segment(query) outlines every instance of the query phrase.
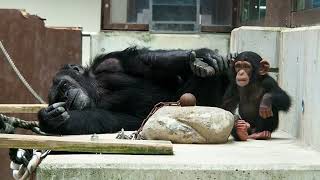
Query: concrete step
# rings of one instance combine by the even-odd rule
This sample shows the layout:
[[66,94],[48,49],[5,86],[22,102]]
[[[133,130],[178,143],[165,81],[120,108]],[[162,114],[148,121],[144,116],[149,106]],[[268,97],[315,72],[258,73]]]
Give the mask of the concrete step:
[[37,179],[45,180],[76,179],[82,180],[95,179],[115,179],[120,180],[124,179],[135,180],[160,180],[195,180],[199,179],[226,180],[235,179],[246,180],[253,179],[262,180],[273,179],[280,180],[320,179],[320,152],[301,145],[296,140],[291,138],[285,132],[275,132],[271,140],[250,140],[246,142],[235,142],[231,140],[226,144],[211,145],[179,144],[174,144],[174,155],[138,155],[96,154],[92,155],[84,154],[62,155],[50,155],[45,159],[41,163],[37,170]]

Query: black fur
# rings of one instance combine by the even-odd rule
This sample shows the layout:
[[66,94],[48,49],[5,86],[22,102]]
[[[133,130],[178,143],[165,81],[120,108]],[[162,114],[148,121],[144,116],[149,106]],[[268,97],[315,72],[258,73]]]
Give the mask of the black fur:
[[197,56],[202,58],[220,73],[211,77],[202,78],[194,75],[190,67],[196,56],[190,51],[180,50],[154,50],[131,48],[125,50],[102,55],[95,58],[89,67],[85,68],[78,65],[67,65],[59,71],[54,78],[52,86],[49,93],[49,107],[39,111],[38,115],[41,129],[46,132],[56,134],[76,134],[107,133],[119,131],[122,127],[126,130],[137,130],[140,126],[142,121],[148,114],[156,103],[166,101],[177,101],[182,94],[186,92],[192,93],[196,96],[198,105],[215,106],[221,106],[223,95],[227,86],[228,80],[224,72],[225,66],[215,66],[215,64],[224,64],[221,57],[215,52],[208,49],[195,50]]
[[[278,126],[279,122],[278,111],[288,111],[291,105],[291,100],[285,91],[281,89],[275,80],[267,74],[265,75],[259,75],[259,66],[262,59],[259,55],[253,52],[247,51],[241,53],[236,57],[235,62],[239,60],[244,60],[250,62],[252,67],[252,71],[249,84],[244,87],[238,87],[235,79],[236,73],[234,68],[230,68],[230,72],[229,75],[230,79],[230,83],[224,96],[224,99],[222,107],[230,112],[235,113],[236,108],[239,107],[239,114],[242,119],[250,123],[251,127],[248,131],[249,135],[254,132],[258,132],[267,131],[273,132]],[[259,108],[262,98],[266,93],[271,93],[271,102],[272,106],[273,116],[266,119],[263,119],[259,114]],[[234,127],[232,134],[236,140],[240,140],[236,132],[236,130]],[[242,92],[242,96],[240,95],[240,91]]]

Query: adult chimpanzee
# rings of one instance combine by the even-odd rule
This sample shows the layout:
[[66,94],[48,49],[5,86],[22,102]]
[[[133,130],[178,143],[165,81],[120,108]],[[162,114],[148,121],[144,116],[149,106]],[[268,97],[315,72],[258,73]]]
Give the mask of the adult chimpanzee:
[[198,105],[216,106],[220,106],[222,102],[222,97],[226,89],[228,83],[228,79],[224,72],[228,67],[227,60],[214,51],[207,49],[199,49],[194,51],[178,50],[154,50],[131,48],[124,50],[102,55],[94,59],[90,66],[85,68],[79,65],[66,65],[57,73],[53,80],[53,84],[49,92],[49,106],[39,111],[38,115],[39,119],[40,129],[48,133],[59,134],[74,134],[107,133],[119,131],[122,127],[126,130],[137,130],[143,120],[156,103],[163,101],[176,101],[184,92],[190,92],[196,96]]
[[238,112],[241,119],[236,121],[232,134],[236,140],[247,140],[248,138],[255,139],[267,139],[271,138],[271,134],[278,126],[279,121],[278,116],[278,111],[286,111],[290,108],[291,102],[290,98],[285,91],[280,88],[275,80],[267,74],[270,65],[267,61],[262,59],[259,55],[253,52],[247,51],[239,54],[235,59],[230,68],[231,73],[230,74],[232,79],[224,97],[224,102],[222,107],[232,112],[238,107]]

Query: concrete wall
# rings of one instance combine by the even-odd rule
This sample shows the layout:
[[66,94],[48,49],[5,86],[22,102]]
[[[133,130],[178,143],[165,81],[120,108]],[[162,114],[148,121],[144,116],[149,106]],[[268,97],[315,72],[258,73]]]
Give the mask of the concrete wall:
[[[244,27],[237,28],[232,31],[230,43],[230,52],[234,53],[237,52],[239,53],[245,51],[253,51],[259,54],[263,58],[269,61],[272,68],[279,68],[279,56],[280,36],[280,31],[286,28],[274,27],[262,27],[246,26],[242,26]],[[278,79],[278,72],[271,72],[269,73],[273,78]]]
[[[111,32],[108,32],[96,34],[91,36],[91,52],[92,58],[98,54],[105,53],[113,51],[122,50],[130,46],[146,47],[152,49],[193,49],[200,48],[204,47],[214,49],[218,49],[221,54],[225,55],[229,50],[230,33],[217,33],[185,34],[154,34],[147,32],[134,32],[115,31]],[[85,64],[88,62],[84,62]]]
[[237,28],[233,30],[231,36],[230,51],[234,53],[234,52],[253,51],[259,54],[263,58],[267,59],[273,68],[278,68],[278,62],[280,37],[280,33],[283,28],[275,27],[255,27],[251,26],[245,27]]
[[244,27],[233,30],[231,37],[230,52],[239,52],[249,50],[257,52],[264,58],[268,59],[271,63],[271,67],[279,67],[279,76],[278,81],[280,86],[292,97],[293,105],[288,114],[280,113],[280,120],[279,129],[287,132],[296,137],[305,144],[320,150],[320,141],[316,138],[320,136],[320,120],[316,113],[320,111],[320,79],[316,77],[320,74],[320,26],[315,27],[293,28],[294,29],[282,28]]
[[293,99],[293,106],[288,114],[281,116],[285,121],[281,121],[280,128],[283,129],[297,137],[303,142],[319,150],[320,150],[320,142],[318,137],[320,136],[320,119],[318,113],[320,110],[320,78],[318,77],[320,73],[320,26],[313,27],[308,27],[291,29],[282,31],[281,36],[282,36],[281,41],[280,66],[281,69],[279,81],[282,87],[286,89]]

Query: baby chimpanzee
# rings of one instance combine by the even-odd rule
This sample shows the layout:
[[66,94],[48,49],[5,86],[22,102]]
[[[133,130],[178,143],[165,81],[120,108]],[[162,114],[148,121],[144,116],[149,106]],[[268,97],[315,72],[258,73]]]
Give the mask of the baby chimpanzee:
[[280,88],[275,80],[267,74],[270,66],[268,62],[264,60],[257,54],[253,52],[247,51],[239,54],[235,59],[230,69],[231,82],[224,96],[223,108],[234,113],[238,107],[239,118],[235,123],[232,134],[235,139],[244,141],[248,139],[271,139],[271,134],[278,126],[279,121],[278,114],[279,111],[288,111],[291,105],[291,101],[290,98],[285,91]]

